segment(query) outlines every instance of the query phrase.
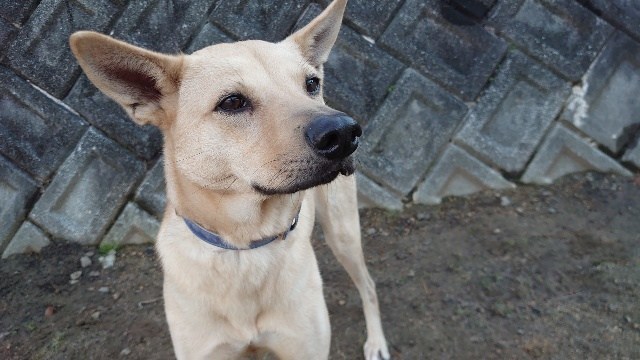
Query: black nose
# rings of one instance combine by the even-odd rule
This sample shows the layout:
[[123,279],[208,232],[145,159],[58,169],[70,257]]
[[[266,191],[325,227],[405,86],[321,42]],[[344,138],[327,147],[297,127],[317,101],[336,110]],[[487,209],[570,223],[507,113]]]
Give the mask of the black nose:
[[331,160],[341,159],[345,158],[354,152],[358,146],[359,138],[362,134],[362,129],[352,118],[344,114],[336,115],[325,115],[314,118],[305,131],[305,136],[308,143],[317,154]]

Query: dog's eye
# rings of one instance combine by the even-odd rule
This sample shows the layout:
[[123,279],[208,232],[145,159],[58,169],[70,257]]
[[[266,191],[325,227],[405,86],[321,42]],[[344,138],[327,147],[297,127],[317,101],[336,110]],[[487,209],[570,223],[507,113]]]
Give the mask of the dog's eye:
[[238,94],[234,94],[226,97],[217,105],[216,110],[221,110],[227,112],[238,112],[244,109],[248,108],[249,104],[247,100],[244,96]]
[[317,77],[310,77],[306,79],[306,84],[305,82],[306,87],[306,91],[311,95],[315,95],[319,92],[320,88],[320,79]]

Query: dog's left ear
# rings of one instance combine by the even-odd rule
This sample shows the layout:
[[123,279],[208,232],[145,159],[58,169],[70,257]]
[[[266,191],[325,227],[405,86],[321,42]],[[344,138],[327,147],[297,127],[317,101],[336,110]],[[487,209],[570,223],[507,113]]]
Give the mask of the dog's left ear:
[[319,67],[327,61],[331,49],[337,39],[345,9],[347,0],[334,0],[322,13],[307,25],[287,38],[288,41],[292,41],[298,45],[303,55],[312,66]]

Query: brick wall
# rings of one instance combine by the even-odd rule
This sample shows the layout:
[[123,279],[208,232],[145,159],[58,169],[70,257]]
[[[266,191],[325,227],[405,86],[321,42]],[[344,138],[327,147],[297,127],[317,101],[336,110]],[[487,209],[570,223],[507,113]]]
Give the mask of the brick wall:
[[[630,175],[640,167],[640,100],[640,2],[625,0],[350,0],[343,29],[326,67],[326,97],[329,104],[352,115],[365,127],[358,180],[363,205],[401,209],[406,202],[437,204],[444,196],[469,194],[480,190],[512,188],[521,183],[546,184],[571,171],[598,170]],[[0,0],[0,251],[3,255],[40,248],[56,238],[88,244],[153,241],[165,200],[162,175],[161,136],[155,128],[135,126],[118,106],[97,91],[80,71],[66,43],[73,31],[90,28],[156,51],[188,53],[210,44],[253,38],[278,41],[317,15],[329,0],[191,0],[26,0],[21,2]]]

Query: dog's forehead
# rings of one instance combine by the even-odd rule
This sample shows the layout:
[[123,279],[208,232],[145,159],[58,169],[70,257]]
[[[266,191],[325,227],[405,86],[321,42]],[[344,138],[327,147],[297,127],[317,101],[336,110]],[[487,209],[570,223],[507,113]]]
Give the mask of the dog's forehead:
[[234,78],[248,76],[255,78],[261,76],[276,77],[294,73],[314,71],[312,67],[306,63],[295,45],[290,42],[271,43],[257,40],[251,40],[233,43],[213,45],[200,50],[189,56],[190,65],[186,68],[185,78],[208,76],[219,78]]

